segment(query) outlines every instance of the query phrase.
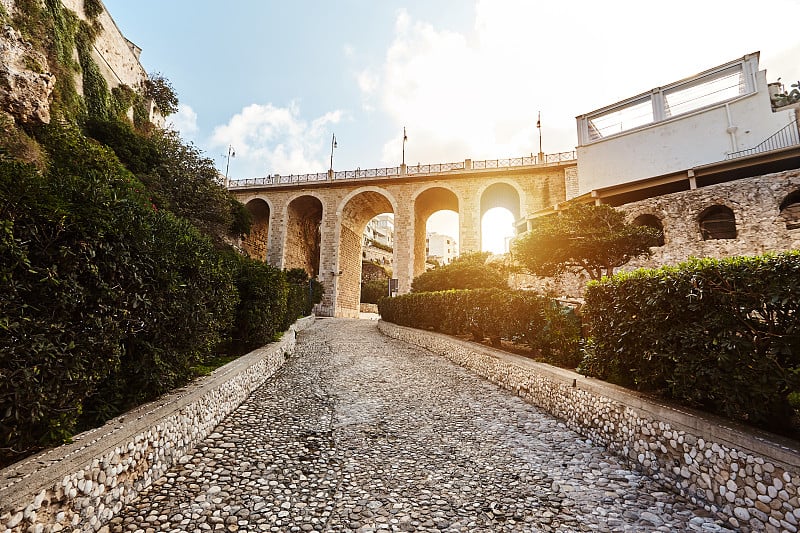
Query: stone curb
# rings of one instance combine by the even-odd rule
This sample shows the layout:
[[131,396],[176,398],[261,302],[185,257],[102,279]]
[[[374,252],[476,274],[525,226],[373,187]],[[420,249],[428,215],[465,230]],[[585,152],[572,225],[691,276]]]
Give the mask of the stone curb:
[[80,527],[80,531],[97,531],[129,502],[179,460],[198,442],[205,438],[218,423],[234,409],[256,388],[277,371],[294,349],[296,334],[311,325],[315,318],[311,316],[299,320],[285,332],[280,340],[243,356],[184,387],[109,421],[103,426],[75,436],[72,443],[55,448],[0,470],[0,531],[23,531],[36,524],[36,531],[58,531]]
[[378,329],[387,336],[415,344],[441,355],[507,389],[562,420],[572,429],[625,458],[634,466],[666,484],[690,500],[744,531],[777,530],[795,531],[800,520],[800,449],[797,442],[736,424],[721,418],[660,402],[641,394],[563,369],[438,333],[399,326],[380,320]]

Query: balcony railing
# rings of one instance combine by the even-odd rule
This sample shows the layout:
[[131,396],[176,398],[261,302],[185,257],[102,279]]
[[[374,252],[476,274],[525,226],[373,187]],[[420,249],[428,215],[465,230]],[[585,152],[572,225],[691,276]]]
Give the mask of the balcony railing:
[[798,125],[793,121],[788,124],[780,130],[759,144],[752,148],[731,153],[726,156],[726,160],[729,160],[770,151],[786,148],[800,144],[800,137],[798,134]]
[[576,160],[576,151],[546,154],[540,159],[537,155],[502,159],[473,161],[469,159],[461,162],[411,165],[404,167],[390,167],[304,174],[274,175],[230,181],[228,185],[228,189],[235,189],[270,186],[282,186],[295,184],[349,180],[362,180],[412,176],[424,176],[463,171],[555,165]]

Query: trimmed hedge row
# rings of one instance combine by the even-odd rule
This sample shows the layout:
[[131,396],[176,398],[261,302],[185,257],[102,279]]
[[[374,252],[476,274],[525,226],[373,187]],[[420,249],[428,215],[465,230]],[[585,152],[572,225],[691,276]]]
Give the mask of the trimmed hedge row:
[[785,433],[800,395],[800,251],[774,255],[722,259],[694,259],[675,267],[621,273],[609,279],[588,284],[584,313],[593,341],[582,366],[583,373],[640,390],[653,391],[702,409]]
[[378,302],[379,311],[383,320],[405,326],[423,329],[429,329],[452,335],[471,334],[474,341],[482,341],[487,337],[497,347],[502,339],[526,345],[538,353],[542,360],[573,369],[579,364],[580,321],[573,310],[560,304],[555,301],[532,292],[501,289],[474,289],[411,293],[392,298],[383,298]]

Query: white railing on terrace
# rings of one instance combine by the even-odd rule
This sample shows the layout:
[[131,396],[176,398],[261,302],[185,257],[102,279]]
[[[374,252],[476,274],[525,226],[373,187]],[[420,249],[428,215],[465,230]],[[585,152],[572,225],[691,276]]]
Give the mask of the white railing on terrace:
[[469,170],[476,170],[555,165],[576,160],[576,151],[546,154],[541,159],[536,155],[520,157],[489,160],[466,160],[462,162],[408,165],[404,168],[400,166],[371,169],[360,169],[344,171],[282,175],[276,174],[263,177],[235,180],[229,180],[228,189],[235,189],[252,187],[273,186],[342,180],[351,180],[384,178],[406,176],[422,176]]

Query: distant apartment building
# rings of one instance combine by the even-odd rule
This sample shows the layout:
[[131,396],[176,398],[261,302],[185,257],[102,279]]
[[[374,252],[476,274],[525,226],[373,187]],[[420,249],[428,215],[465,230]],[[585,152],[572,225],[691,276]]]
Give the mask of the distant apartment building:
[[362,259],[384,265],[392,266],[393,262],[394,228],[394,223],[392,214],[381,214],[369,221],[363,233],[363,240]]
[[426,257],[428,261],[436,261],[442,265],[448,264],[459,255],[458,250],[458,246],[456,240],[452,237],[434,232],[428,232],[426,238]]

